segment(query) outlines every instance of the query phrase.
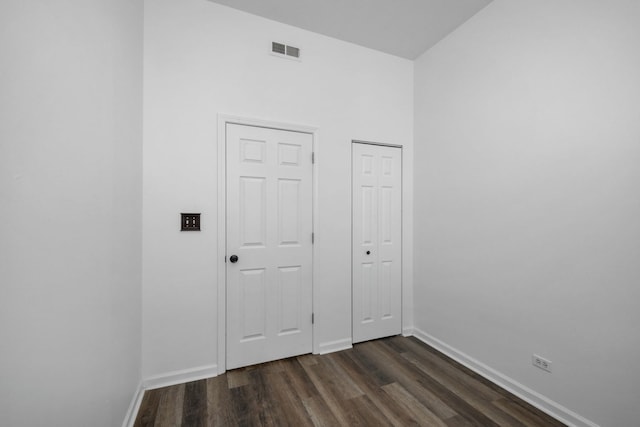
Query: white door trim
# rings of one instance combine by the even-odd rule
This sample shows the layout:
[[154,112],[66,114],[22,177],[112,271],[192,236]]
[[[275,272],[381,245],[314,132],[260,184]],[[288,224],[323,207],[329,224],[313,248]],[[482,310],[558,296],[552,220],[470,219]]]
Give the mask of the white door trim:
[[373,145],[387,147],[398,148],[403,149],[403,145],[374,142],[369,141],[357,140],[352,140],[352,144],[360,144]]
[[[318,213],[318,168],[314,166],[318,163],[319,139],[319,128],[311,126],[278,122],[225,114],[217,114],[217,141],[218,171],[217,202],[218,206],[217,215],[217,266],[218,270],[217,281],[217,307],[218,311],[217,352],[217,360],[218,374],[223,374],[226,370],[226,267],[225,263],[226,239],[226,124],[236,124],[312,134],[312,145],[315,156],[315,163],[313,167],[313,193],[312,197],[313,209],[313,230],[317,236]],[[319,346],[315,333],[313,333],[313,353],[319,353]],[[313,312],[316,313],[315,298],[316,290],[313,286]],[[317,269],[313,268],[313,283],[318,283],[317,276]],[[312,247],[312,262],[315,267],[315,247]],[[312,325],[312,330],[315,330],[315,325]]]

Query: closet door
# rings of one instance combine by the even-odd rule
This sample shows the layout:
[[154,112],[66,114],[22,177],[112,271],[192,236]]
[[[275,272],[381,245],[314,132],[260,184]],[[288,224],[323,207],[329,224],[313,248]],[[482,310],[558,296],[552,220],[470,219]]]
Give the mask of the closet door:
[[401,148],[360,143],[352,143],[352,263],[353,343],[399,334],[401,333],[401,315],[402,217],[402,152]]

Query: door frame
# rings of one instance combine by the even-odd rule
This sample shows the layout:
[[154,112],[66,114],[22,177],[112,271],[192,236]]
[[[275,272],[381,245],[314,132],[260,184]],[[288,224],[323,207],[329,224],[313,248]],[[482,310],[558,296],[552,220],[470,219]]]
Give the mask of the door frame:
[[[318,172],[319,132],[319,128],[312,126],[279,122],[268,120],[224,114],[219,113],[217,117],[217,154],[218,158],[217,213],[217,266],[218,270],[217,279],[217,319],[218,323],[217,334],[217,369],[219,375],[226,372],[226,334],[227,330],[226,317],[226,264],[225,260],[226,252],[226,215],[227,211],[226,200],[227,171],[226,166],[226,124],[233,124],[266,128],[280,130],[306,133],[312,135],[312,151],[314,155],[314,162],[312,169],[312,232],[316,233],[318,221]],[[315,248],[312,244],[312,313],[316,311],[315,300],[315,288],[313,284],[317,282],[317,271],[315,267],[316,255]],[[315,324],[312,324],[312,353],[318,353],[318,345],[315,330]]]
[[396,148],[400,149],[400,158],[402,171],[400,175],[401,183],[400,201],[401,225],[400,234],[401,238],[400,253],[400,282],[401,302],[400,306],[401,328],[400,334],[407,336],[412,335],[406,331],[405,296],[406,296],[405,287],[405,276],[404,272],[405,262],[405,235],[404,237],[405,227],[404,215],[405,207],[404,189],[405,181],[404,177],[405,171],[405,166],[404,162],[405,148],[402,144],[392,144],[352,139],[351,142],[351,180],[350,184],[351,188],[351,273],[351,332],[353,341],[353,305],[354,301],[353,294],[353,250],[354,246],[353,237],[353,182],[353,144],[360,144]]

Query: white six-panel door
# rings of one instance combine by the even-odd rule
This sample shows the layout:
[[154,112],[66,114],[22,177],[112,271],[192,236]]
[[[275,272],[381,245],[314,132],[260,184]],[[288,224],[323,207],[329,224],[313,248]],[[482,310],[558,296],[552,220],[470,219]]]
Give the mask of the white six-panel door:
[[401,238],[402,228],[401,213],[402,171],[401,148],[357,143],[352,145],[353,174],[352,181],[352,249],[353,343],[394,335],[401,333]]
[[230,369],[311,352],[312,344],[312,134],[233,124],[226,125],[227,208],[227,272],[227,368]]

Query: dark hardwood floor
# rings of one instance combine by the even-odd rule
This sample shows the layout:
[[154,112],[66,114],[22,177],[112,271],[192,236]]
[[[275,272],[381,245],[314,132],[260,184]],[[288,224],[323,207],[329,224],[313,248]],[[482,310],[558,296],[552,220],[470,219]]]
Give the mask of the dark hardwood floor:
[[565,426],[559,422],[486,380],[416,339],[398,336],[354,345],[352,349],[321,356],[306,355],[230,371],[218,377],[146,391],[134,426],[412,426],[526,426]]

